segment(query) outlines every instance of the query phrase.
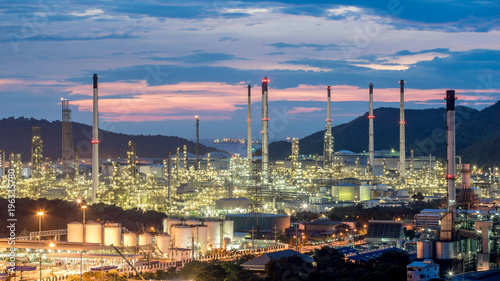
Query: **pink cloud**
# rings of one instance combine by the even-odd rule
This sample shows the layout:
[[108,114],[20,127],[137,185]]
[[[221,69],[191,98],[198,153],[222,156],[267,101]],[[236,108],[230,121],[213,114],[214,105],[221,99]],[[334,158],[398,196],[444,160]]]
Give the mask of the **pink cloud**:
[[316,111],[320,111],[324,109],[320,108],[313,108],[299,107],[295,107],[295,108],[287,112],[289,114],[307,113],[313,112]]

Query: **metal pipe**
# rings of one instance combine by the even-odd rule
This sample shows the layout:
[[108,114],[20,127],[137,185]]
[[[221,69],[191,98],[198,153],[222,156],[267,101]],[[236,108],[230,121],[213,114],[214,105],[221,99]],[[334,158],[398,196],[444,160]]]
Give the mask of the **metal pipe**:
[[263,183],[267,183],[268,181],[269,161],[268,156],[268,124],[269,120],[268,115],[268,84],[270,81],[266,76],[262,81],[262,165]]
[[373,110],[373,83],[369,83],[369,116],[368,114],[369,122],[369,170],[371,175],[373,176],[374,158],[374,127],[373,121],[374,117]]
[[196,115],[195,117],[196,121],[196,170],[198,170],[200,165],[199,145],[199,116]]
[[446,95],[446,101],[447,109],[446,107],[447,125],[447,173],[446,177],[447,181],[448,203],[448,212],[454,212],[456,204],[456,192],[455,185],[456,175],[455,152],[455,101],[456,99],[454,90],[447,90]]
[[252,138],[251,119],[251,85],[249,85],[247,86],[248,90],[248,113],[247,124],[248,122],[247,131],[247,158],[250,163],[251,163],[252,159]]
[[406,173],[406,164],[405,143],[405,126],[404,105],[404,87],[405,81],[403,80],[399,80],[400,88],[400,141],[400,179],[403,183],[405,181]]
[[91,140],[92,148],[92,204],[96,204],[96,196],[97,190],[99,186],[99,138],[98,133],[99,127],[98,104],[98,78],[97,74],[93,74],[93,119],[92,142]]

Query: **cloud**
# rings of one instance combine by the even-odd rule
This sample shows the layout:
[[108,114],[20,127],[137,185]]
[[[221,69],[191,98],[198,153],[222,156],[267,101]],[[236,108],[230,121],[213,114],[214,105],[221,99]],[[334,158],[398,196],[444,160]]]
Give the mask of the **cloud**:
[[238,39],[231,37],[226,37],[228,36],[224,37],[223,37],[219,39],[219,42],[233,41],[232,42],[238,41]]
[[242,59],[230,54],[220,53],[197,53],[195,54],[178,57],[151,57],[150,59],[156,60],[177,61],[188,64],[210,64],[219,61],[229,60]]

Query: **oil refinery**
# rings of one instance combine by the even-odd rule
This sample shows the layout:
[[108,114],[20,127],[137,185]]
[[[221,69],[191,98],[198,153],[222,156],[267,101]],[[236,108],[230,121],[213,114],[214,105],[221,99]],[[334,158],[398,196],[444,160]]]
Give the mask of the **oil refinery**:
[[[126,272],[136,271],[145,259],[162,261],[162,269],[195,259],[202,260],[232,258],[248,252],[261,253],[314,244],[321,238],[324,243],[332,243],[338,225],[350,225],[354,231],[346,242],[353,247],[360,232],[366,235],[361,243],[365,251],[393,246],[415,255],[414,260],[431,260],[444,272],[484,271],[500,266],[500,223],[498,199],[498,170],[486,177],[460,159],[455,152],[455,90],[446,91],[446,120],[447,158],[445,163],[431,155],[415,157],[413,151],[406,151],[405,138],[404,80],[400,81],[400,118],[399,151],[374,151],[374,128],[376,120],[373,109],[374,85],[369,82],[368,97],[369,146],[366,152],[335,151],[332,122],[331,98],[335,95],[330,85],[326,89],[327,112],[322,155],[310,156],[300,154],[300,139],[291,138],[291,153],[288,159],[270,160],[268,96],[272,96],[271,81],[266,77],[262,80],[261,155],[252,155],[254,141],[252,135],[252,106],[251,86],[248,85],[247,139],[237,143],[247,143],[247,156],[218,152],[199,155],[199,127],[203,125],[203,118],[195,115],[196,151],[188,151],[186,146],[176,148],[176,153],[164,159],[138,158],[136,143],[128,141],[127,159],[99,159],[99,144],[98,75],[93,75],[93,104],[92,159],[80,159],[78,151],[73,150],[70,101],[62,99],[62,162],[43,162],[43,141],[40,127],[32,127],[31,163],[22,163],[20,155],[11,152],[6,162],[4,150],[1,160],[3,180],[0,191],[0,197],[8,198],[8,170],[16,175],[17,198],[54,199],[114,205],[126,209],[154,210],[166,214],[161,231],[132,232],[121,226],[120,222],[86,221],[83,208],[83,220],[68,223],[66,229],[38,231],[16,239],[17,255],[21,260],[34,260],[33,249],[40,249],[40,265],[43,258],[64,262],[67,271],[73,273],[107,267]],[[415,201],[417,193],[426,201],[441,200],[446,202],[441,209],[423,210],[404,228],[415,229],[419,239],[406,239],[402,233],[403,221],[371,221],[358,231],[354,222],[321,219],[301,224],[292,224],[291,215],[305,211],[323,214],[337,207],[361,205],[365,208],[406,206]],[[40,236],[55,238],[55,246],[48,246],[41,242]],[[0,239],[0,248],[7,249],[8,238]],[[286,243],[276,238],[288,234],[292,238]],[[8,258],[6,249],[1,251],[4,258]],[[346,255],[353,260],[363,257]],[[394,234],[385,234],[385,229],[390,229]]]

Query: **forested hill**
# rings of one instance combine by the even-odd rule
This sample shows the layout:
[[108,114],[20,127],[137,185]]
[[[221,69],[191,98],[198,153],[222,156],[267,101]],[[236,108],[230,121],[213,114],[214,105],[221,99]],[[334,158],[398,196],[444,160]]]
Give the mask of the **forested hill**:
[[[498,146],[500,142],[500,101],[480,111],[468,107],[458,106],[456,110],[456,143],[457,155],[462,157],[463,162],[491,166],[500,166],[500,150]],[[442,159],[446,158],[446,113],[444,108],[437,109],[405,110],[406,132],[406,143],[407,155],[412,148],[416,156],[433,154]],[[333,127],[334,145],[334,151],[346,150],[357,152],[368,151],[368,123],[367,112],[365,114],[347,123]],[[379,108],[374,110],[374,142],[375,150],[387,150],[392,149],[399,150],[399,108]],[[320,131],[299,140],[300,154],[308,155],[323,154],[323,145],[324,131]],[[270,143],[269,151],[271,159],[283,159],[291,155],[291,144],[287,142]]]
[[[61,139],[62,123],[59,121],[50,122],[46,120],[39,120],[31,118],[15,118],[11,117],[0,120],[0,150],[5,150],[7,154],[11,152],[18,153],[22,153],[23,161],[29,161],[31,152],[32,126],[41,126],[41,132],[43,143],[43,153],[44,157],[49,157],[53,159],[61,158],[62,148]],[[168,152],[176,153],[177,147],[181,147],[181,153],[183,145],[187,145],[188,152],[195,153],[195,143],[186,139],[174,136],[150,135],[130,135],[100,130],[100,157],[104,158],[127,157],[127,147],[129,140],[133,140],[136,144],[138,157],[163,158],[167,157]],[[74,148],[79,150],[80,158],[91,158],[90,144],[92,132],[92,127],[84,124],[72,122],[73,132]],[[203,154],[217,150],[214,148],[210,148],[200,144],[200,153]]]

